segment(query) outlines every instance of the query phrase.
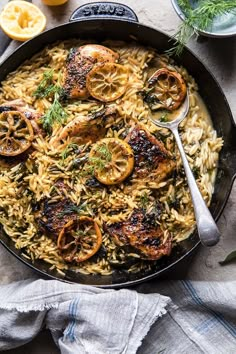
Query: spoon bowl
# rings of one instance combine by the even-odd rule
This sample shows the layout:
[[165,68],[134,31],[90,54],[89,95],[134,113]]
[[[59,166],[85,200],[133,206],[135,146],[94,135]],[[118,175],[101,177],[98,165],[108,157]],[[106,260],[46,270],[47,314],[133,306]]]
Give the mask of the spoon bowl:
[[198,188],[197,184],[190,167],[182,144],[178,130],[178,126],[186,117],[188,113],[189,109],[189,94],[187,91],[186,97],[179,110],[179,113],[175,119],[171,121],[167,122],[161,122],[160,120],[150,117],[151,121],[157,126],[169,129],[173,134],[175,138],[182,160],[190,192],[194,210],[198,232],[201,243],[205,246],[213,246],[217,244],[220,237],[220,233],[216,224]]

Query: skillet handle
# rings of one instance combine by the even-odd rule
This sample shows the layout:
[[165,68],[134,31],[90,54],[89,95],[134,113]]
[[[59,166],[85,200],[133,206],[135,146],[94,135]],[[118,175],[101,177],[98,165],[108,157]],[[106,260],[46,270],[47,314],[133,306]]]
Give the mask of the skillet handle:
[[91,19],[118,19],[127,20],[133,22],[138,22],[138,17],[132,9],[126,5],[118,3],[108,2],[92,2],[94,3],[85,4],[77,8],[72,14],[69,21],[77,21]]

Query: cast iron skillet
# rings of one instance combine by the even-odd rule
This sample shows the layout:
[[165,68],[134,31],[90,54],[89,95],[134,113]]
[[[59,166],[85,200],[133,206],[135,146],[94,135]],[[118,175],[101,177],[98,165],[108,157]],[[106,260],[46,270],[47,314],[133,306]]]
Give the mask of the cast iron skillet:
[[[124,5],[104,2],[106,3],[92,3],[80,7],[71,15],[70,22],[45,32],[20,46],[0,67],[0,82],[4,79],[6,75],[14,70],[27,59],[32,57],[36,53],[40,51],[44,46],[57,40],[64,40],[70,38],[94,39],[100,41],[107,39],[123,40],[130,41],[135,37],[140,44],[156,48],[160,52],[164,51],[170,47],[170,38],[162,32],[138,23],[137,17],[131,9]],[[206,103],[211,115],[213,123],[218,135],[223,137],[224,145],[220,155],[219,165],[214,194],[210,209],[216,221],[222,212],[228,198],[236,172],[236,129],[230,109],[222,90],[209,70],[187,48],[179,61],[197,81],[200,93]],[[21,257],[21,251],[16,249],[9,237],[1,230],[0,235],[2,244],[17,258],[32,268],[52,278],[72,282],[100,286],[107,288],[127,286],[139,283],[164,274],[168,271],[174,270],[177,265],[192,254],[199,244],[199,239],[196,231],[189,239],[180,243],[172,252],[170,256],[160,260],[152,271],[130,274],[123,270],[118,270],[109,276],[87,275],[67,271],[65,277],[50,269],[50,265],[38,260],[33,263]]]

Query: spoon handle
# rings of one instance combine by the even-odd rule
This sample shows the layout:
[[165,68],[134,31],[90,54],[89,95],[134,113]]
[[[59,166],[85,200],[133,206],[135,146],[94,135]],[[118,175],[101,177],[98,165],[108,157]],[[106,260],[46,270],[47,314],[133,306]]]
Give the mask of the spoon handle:
[[187,179],[188,184],[194,209],[197,226],[199,237],[203,245],[208,246],[213,246],[219,242],[220,232],[199,190],[196,182],[188,162],[178,131],[178,127],[173,127],[171,130],[176,140],[177,145],[181,156]]

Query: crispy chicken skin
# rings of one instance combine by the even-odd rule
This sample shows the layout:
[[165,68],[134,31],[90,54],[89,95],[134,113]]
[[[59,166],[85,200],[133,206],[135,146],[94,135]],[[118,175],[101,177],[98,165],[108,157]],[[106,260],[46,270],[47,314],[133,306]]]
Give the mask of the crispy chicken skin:
[[126,138],[126,140],[132,148],[134,152],[135,162],[134,175],[138,176],[139,178],[146,177],[149,173],[154,171],[157,176],[157,180],[159,181],[165,178],[167,174],[171,172],[175,166],[175,162],[171,156],[165,148],[163,144],[152,135],[139,125],[135,125],[131,130]]
[[112,236],[117,244],[121,246],[128,245],[132,246],[136,251],[141,254],[141,258],[149,260],[156,260],[160,258],[164,255],[169,255],[171,251],[172,246],[170,233],[166,231],[165,234],[158,223],[156,222],[154,214],[148,214],[142,209],[135,209],[130,217],[127,221],[115,223],[106,227],[106,231]]
[[[41,209],[39,213],[37,213],[36,220],[39,230],[43,233],[50,236],[57,237],[64,226],[67,222],[76,218],[77,213],[71,210],[72,202],[66,197],[62,196],[60,200],[54,203],[50,203],[50,199],[46,199],[41,206]],[[68,190],[69,187],[61,180],[58,180],[55,185],[55,186],[60,193],[63,189]]]
[[42,133],[42,131],[39,126],[38,123],[41,116],[41,114],[36,111],[32,108],[28,106],[28,104],[21,99],[18,99],[10,101],[4,103],[0,105],[0,115],[2,112],[11,111],[18,111],[24,114],[26,118],[30,120],[32,126],[35,133]]
[[88,98],[89,94],[86,88],[86,76],[96,63],[115,62],[119,57],[117,53],[108,48],[101,45],[89,44],[76,48],[72,48],[69,53],[66,61],[66,65],[64,77],[64,98],[69,99],[84,99]]
[[48,199],[44,203],[43,208],[41,216],[37,220],[38,226],[40,231],[45,234],[51,236],[57,237],[64,226],[67,222],[73,219],[75,219],[77,214],[75,213],[64,214],[64,211],[70,207],[71,203],[68,199],[64,198],[58,202],[52,203],[50,204]]
[[65,140],[68,138],[73,138],[73,142],[79,144],[77,145],[85,144],[90,141],[92,143],[104,137],[106,132],[105,124],[111,119],[115,117],[118,111],[110,107],[106,108],[90,116],[79,116],[75,118],[71,121],[64,127],[59,135],[52,137],[51,142],[52,145],[57,146],[60,142]]

